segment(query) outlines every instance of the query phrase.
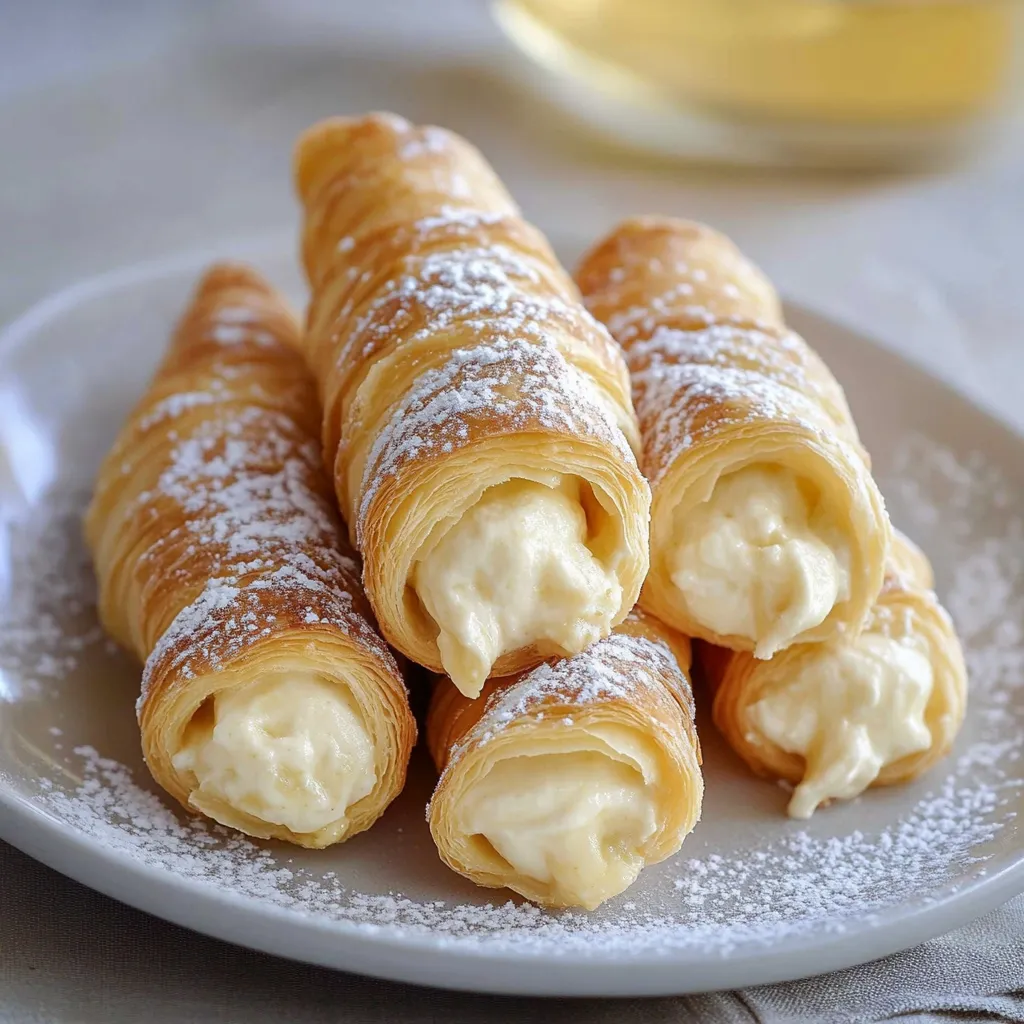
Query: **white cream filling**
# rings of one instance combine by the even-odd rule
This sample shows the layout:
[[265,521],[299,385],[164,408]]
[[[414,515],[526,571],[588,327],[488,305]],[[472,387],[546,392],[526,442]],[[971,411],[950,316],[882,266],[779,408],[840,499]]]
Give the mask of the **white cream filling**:
[[617,575],[607,570],[587,546],[587,524],[577,481],[569,477],[552,486],[517,478],[489,489],[415,566],[412,582],[418,596],[440,630],[437,641],[443,668],[464,695],[477,697],[498,656],[535,642],[542,642],[564,656],[573,655],[607,634],[623,598]]
[[767,658],[825,619],[835,604],[849,597],[849,551],[823,509],[812,508],[793,473],[782,467],[753,465],[720,478],[707,500],[688,510],[675,531],[680,540],[668,557],[669,574],[691,613],[702,625],[722,636],[742,636],[754,642],[756,657]]
[[758,732],[785,751],[805,757],[806,771],[789,804],[789,815],[808,819],[822,802],[832,799],[850,799],[867,789],[884,766],[931,746],[931,736],[925,716],[933,685],[933,670],[928,655],[910,643],[875,634],[865,634],[853,642],[826,650],[808,662],[790,683],[754,704],[748,710],[749,721]]
[[655,802],[641,772],[630,764],[599,752],[579,750],[502,759],[465,793],[460,803],[459,825],[466,835],[482,835],[518,875],[530,878],[567,903],[592,908],[631,885],[645,864],[641,848],[657,829]]
[[301,672],[276,675],[215,695],[211,717],[197,717],[186,732],[185,743],[172,762],[178,770],[193,772],[198,784],[191,800],[200,811],[220,803],[268,823],[285,826],[296,834],[312,833],[344,817],[347,808],[370,792],[376,782],[374,747],[359,709],[348,690],[313,673]]

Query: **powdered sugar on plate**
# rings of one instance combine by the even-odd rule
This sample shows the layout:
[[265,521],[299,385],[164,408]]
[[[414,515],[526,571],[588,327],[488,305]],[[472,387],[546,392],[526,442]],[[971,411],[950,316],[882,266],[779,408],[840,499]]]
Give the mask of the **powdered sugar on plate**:
[[43,518],[35,512],[0,518],[0,558],[8,563],[8,571],[0,580],[0,700],[43,694],[73,669],[81,652],[100,645],[109,645],[97,620],[88,556],[81,539],[81,512],[87,499],[82,493],[51,498]]
[[[1014,487],[980,456],[963,459],[923,438],[910,438],[895,453],[893,474],[883,482],[901,525],[933,555],[943,596],[963,635],[972,680],[967,726],[951,758],[911,788],[870,792],[853,806],[826,809],[805,826],[780,816],[785,795],[766,782],[715,775],[737,769],[722,756],[708,764],[709,819],[718,785],[738,785],[779,802],[777,816],[761,817],[727,848],[704,843],[718,823],[701,823],[676,857],[645,872],[636,886],[595,913],[549,913],[491,891],[470,892],[458,878],[410,895],[383,885],[368,892],[351,882],[351,865],[368,854],[357,845],[304,856],[280,845],[256,843],[224,829],[188,818],[155,791],[139,761],[130,767],[109,759],[97,744],[51,755],[70,773],[41,776],[36,801],[43,811],[118,856],[185,879],[197,897],[216,889],[281,913],[309,915],[343,931],[539,956],[664,954],[687,949],[722,953],[867,926],[903,909],[939,899],[955,884],[969,884],[1019,845],[1015,814],[1024,780],[1024,523],[1014,508]],[[92,584],[81,550],[75,513],[57,503],[18,529],[13,562],[20,601],[5,595],[0,614],[0,654],[5,672],[26,678],[44,675],[31,658],[53,657],[61,666],[104,644],[96,631],[68,629],[68,608],[89,622]],[[355,842],[394,852],[422,824],[422,804],[404,817],[389,814],[371,833]],[[705,723],[705,745],[716,741]]]

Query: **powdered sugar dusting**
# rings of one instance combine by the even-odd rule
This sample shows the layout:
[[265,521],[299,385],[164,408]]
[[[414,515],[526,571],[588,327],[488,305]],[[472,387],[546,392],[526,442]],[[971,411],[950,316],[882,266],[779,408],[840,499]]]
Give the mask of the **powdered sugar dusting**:
[[10,567],[0,589],[0,700],[44,695],[74,670],[83,652],[108,643],[96,617],[94,588],[89,558],[81,538],[81,512],[88,497],[82,491],[68,495],[51,495],[44,517],[23,513],[0,518],[0,556]]
[[[758,370],[768,381],[801,393],[810,393],[827,404],[834,401],[838,388],[825,386],[830,377],[822,377],[820,364],[804,341],[792,331],[763,328],[722,322],[711,324],[704,329],[682,330],[659,325],[649,337],[632,344],[629,353],[631,369],[638,371],[649,364],[681,363],[711,367],[741,367],[750,363],[751,351],[756,352]],[[808,372],[814,362],[814,372]]]
[[621,634],[613,634],[593,644],[576,656],[550,664],[543,664],[526,675],[513,686],[495,693],[476,728],[485,733],[496,733],[507,723],[527,713],[535,705],[545,703],[549,698],[557,697],[560,704],[583,705],[604,700],[628,700],[637,683],[637,673],[652,675],[669,672],[678,676],[678,670],[666,645],[645,639]]
[[[344,272],[351,288],[331,320],[340,327],[339,339],[331,338],[334,366],[343,375],[387,347],[400,347],[435,339],[457,326],[483,344],[503,339],[556,344],[568,358],[597,360],[610,369],[621,367],[621,357],[604,328],[572,298],[569,282],[553,269],[547,247],[531,228],[506,215],[449,212],[396,228],[393,246],[408,249],[391,275],[367,301],[360,288],[368,272],[357,259]],[[499,237],[518,239],[517,246],[490,239],[488,229],[501,224]]]
[[652,485],[656,486],[682,453],[706,434],[710,437],[719,432],[724,425],[763,422],[789,422],[801,431],[827,439],[834,427],[818,405],[799,392],[783,386],[755,371],[737,367],[666,363],[652,361],[646,369],[633,375],[635,403],[644,440],[645,468]]
[[[640,686],[655,679],[670,686],[674,695],[687,709],[692,720],[695,711],[691,688],[666,644],[646,638],[615,633],[593,644],[581,653],[553,664],[545,663],[525,675],[511,686],[494,691],[489,697],[483,715],[452,750],[448,763],[449,768],[457,763],[466,749],[487,743],[512,723],[551,705],[554,713],[562,713],[575,707],[618,700],[628,702]],[[573,720],[568,717],[563,720],[571,727]]]
[[436,214],[421,218],[413,223],[414,232],[421,235],[427,235],[439,229],[458,228],[475,231],[482,227],[494,226],[509,218],[511,214],[507,211],[483,211],[442,205]]
[[[322,625],[359,640],[397,676],[394,660],[364,614],[357,560],[348,552],[332,505],[318,441],[303,418],[316,401],[313,380],[304,376],[292,346],[261,326],[260,311],[239,305],[213,309],[193,334],[179,332],[172,346],[170,366],[185,346],[212,340],[235,346],[230,353],[204,347],[185,378],[171,371],[156,378],[159,399],[128,421],[97,481],[97,510],[116,509],[102,521],[101,550],[113,537],[126,537],[131,553],[117,552],[105,561],[111,575],[100,579],[102,588],[119,586],[118,573],[134,573],[143,607],[134,611],[143,627],[132,642],[145,661],[137,709],[141,715],[157,679],[165,686],[222,669],[238,655],[269,637],[307,625]],[[165,579],[179,579],[185,603],[163,610],[167,592],[149,583]],[[146,625],[153,620],[162,628],[175,608],[178,612],[158,637]],[[184,379],[191,390],[169,390]],[[265,381],[275,381],[272,395],[264,390]]]
[[643,437],[645,473],[655,487],[688,448],[703,440],[713,441],[724,427],[764,422],[785,423],[844,449],[847,459],[858,460],[857,440],[842,392],[830,374],[801,339],[793,333],[724,322],[691,331],[658,326],[651,335],[632,344],[625,354],[632,378],[634,402]]
[[357,522],[359,544],[367,515],[384,481],[395,476],[408,462],[429,455],[443,455],[464,448],[483,437],[505,435],[528,430],[566,433],[578,438],[589,437],[615,446],[626,461],[636,464],[634,456],[605,403],[601,402],[590,380],[568,363],[553,344],[532,344],[514,337],[474,348],[456,349],[442,367],[422,374],[378,434],[366,462]]
[[166,420],[176,419],[191,410],[216,403],[224,399],[224,388],[221,382],[215,380],[207,390],[175,393],[155,404],[140,422],[140,429],[147,430]]
[[[392,882],[367,893],[351,885],[352,866],[386,848],[392,855],[422,824],[422,809],[409,794],[359,844],[302,856],[185,817],[153,792],[140,761],[133,770],[100,756],[98,736],[85,742],[64,720],[65,743],[80,744],[76,753],[53,755],[83,782],[46,774],[37,799],[46,810],[119,857],[173,874],[196,889],[226,891],[278,914],[312,915],[340,931],[390,939],[424,939],[453,948],[528,956],[722,954],[868,926],[907,906],[939,898],[952,886],[1019,859],[1019,825],[1014,816],[1024,779],[1021,757],[1024,733],[1024,524],[1014,506],[1020,490],[979,457],[961,459],[923,438],[902,443],[884,480],[898,523],[934,556],[941,592],[962,632],[972,677],[967,725],[950,759],[912,787],[870,792],[853,804],[821,811],[810,824],[791,822],[780,815],[785,794],[752,778],[728,782],[737,769],[719,752],[712,730],[705,730],[707,800],[705,816],[678,856],[646,871],[629,893],[591,914],[551,913],[483,891],[454,900],[443,885],[430,892],[416,882],[422,866],[391,855]],[[63,617],[68,594],[87,594],[90,584],[75,521],[66,511],[46,527],[38,510],[17,535],[25,564],[51,565],[55,531],[70,556],[68,575],[22,572],[21,604],[48,605]],[[0,611],[0,645],[6,673],[30,673],[27,647],[15,663],[8,658],[9,642],[34,620],[19,614],[8,594]],[[756,817],[746,830],[716,821],[721,785],[741,785]],[[76,655],[66,644],[63,618],[41,626],[38,650],[56,658]],[[622,681],[590,677],[581,687],[622,686]],[[729,835],[728,847],[709,845],[705,835]],[[772,812],[755,809],[777,793],[780,803]],[[466,893],[465,883],[451,876],[453,891]]]
[[452,137],[448,131],[432,126],[425,126],[403,143],[399,151],[400,158],[408,160],[427,154],[442,154],[450,148],[452,143]]
[[[403,328],[416,324],[415,338],[433,336],[461,321],[512,337],[522,334],[541,335],[541,324],[557,316],[568,317],[572,312],[566,303],[555,296],[533,297],[528,289],[540,280],[540,270],[535,263],[501,243],[482,246],[465,245],[458,248],[404,257],[404,272],[388,280],[352,324],[347,343],[339,350],[338,361],[343,363],[356,353],[366,358],[385,340],[401,340]],[[341,310],[338,319],[344,322],[352,310],[348,305]]]
[[342,552],[337,525],[324,494],[314,483],[321,475],[319,446],[282,413],[256,405],[239,407],[224,390],[225,412],[211,412],[176,442],[154,493],[141,494],[131,515],[150,514],[155,499],[177,528],[155,540],[140,558],[165,566],[168,557],[194,565],[202,557],[202,574],[208,581],[201,592],[175,617],[146,660],[139,705],[141,710],[155,673],[173,671],[188,679],[198,671],[216,670],[250,644],[273,632],[276,619],[273,607],[283,594],[289,605],[349,634],[358,633],[376,648],[384,647],[352,606],[358,571],[356,560]]
[[[670,280],[660,292],[645,275],[647,269],[660,274],[664,263],[656,257],[633,267],[635,279],[655,289],[640,305],[615,304],[602,290],[588,297],[591,308],[599,308],[614,338],[623,346],[633,385],[633,397],[643,439],[643,469],[655,488],[689,448],[701,442],[714,444],[724,428],[767,422],[786,423],[827,443],[833,437],[846,448],[844,458],[858,459],[858,440],[842,390],[822,362],[799,336],[778,324],[768,324],[715,309],[716,298],[736,299],[740,293],[734,283],[720,284],[705,306],[697,302],[693,281],[702,279],[682,263],[674,271],[692,280]],[[629,258],[623,257],[618,279],[629,279]]]

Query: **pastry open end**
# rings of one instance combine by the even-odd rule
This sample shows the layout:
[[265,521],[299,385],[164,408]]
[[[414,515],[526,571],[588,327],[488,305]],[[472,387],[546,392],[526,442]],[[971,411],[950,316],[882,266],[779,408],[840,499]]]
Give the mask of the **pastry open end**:
[[401,789],[416,732],[399,667],[378,633],[359,583],[359,567],[336,519],[317,441],[319,418],[315,389],[298,347],[298,325],[282,297],[245,266],[217,265],[205,275],[145,396],[130,416],[100,470],[85,526],[99,581],[101,618],[109,633],[146,663],[138,709],[145,759],[156,781],[186,807],[254,836],[283,839],[308,847],[323,847],[370,827]]
[[714,693],[713,720],[733,748],[757,774],[788,780],[795,788],[788,810],[792,817],[809,818],[816,808],[835,800],[853,798],[869,787],[910,781],[928,769],[948,752],[964,719],[968,681],[961,646],[949,617],[931,592],[931,569],[923,553],[897,532],[885,585],[863,633],[821,644],[792,646],[765,663],[747,653],[702,646],[700,661]]
[[304,208],[303,258],[312,293],[305,342],[324,404],[322,442],[341,508],[364,560],[366,589],[386,638],[407,656],[437,672],[446,672],[466,695],[478,695],[487,676],[513,674],[552,656],[570,656],[609,632],[631,609],[646,573],[650,491],[635,462],[639,441],[626,368],[615,342],[582,306],[577,290],[540,233],[523,221],[500,181],[478,152],[459,136],[385,113],[359,118],[334,118],[316,125],[299,140],[295,157],[295,182]]
[[430,829],[443,862],[483,887],[507,887],[544,906],[593,908],[629,887],[643,868],[676,852],[700,815],[703,787],[688,672],[690,644],[650,617],[637,612],[616,628],[614,633],[573,658],[544,665],[516,677],[489,680],[480,699],[469,701],[444,677],[437,682],[427,719],[427,742],[441,775],[427,813]]
[[576,277],[589,309],[606,324],[625,350],[642,437],[642,465],[652,487],[651,567],[640,604],[681,632],[766,659],[794,643],[821,641],[862,628],[882,584],[890,536],[889,521],[840,386],[810,347],[783,323],[780,303],[770,282],[727,238],[704,226],[664,217],[627,220],[583,258]]

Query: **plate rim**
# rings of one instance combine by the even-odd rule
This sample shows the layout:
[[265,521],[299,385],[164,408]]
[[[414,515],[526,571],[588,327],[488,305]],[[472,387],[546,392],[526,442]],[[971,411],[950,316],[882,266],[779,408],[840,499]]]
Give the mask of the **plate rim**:
[[[573,996],[665,996],[792,981],[849,967],[894,954],[977,919],[1020,893],[1024,884],[1024,857],[975,874],[970,882],[950,881],[938,890],[849,921],[833,933],[818,927],[799,937],[789,937],[775,949],[750,942],[729,953],[696,954],[690,949],[654,954],[649,951],[574,950],[552,957],[550,948],[496,949],[469,941],[446,942],[422,933],[396,935],[390,927],[327,918],[253,899],[198,879],[181,876],[98,842],[2,787],[0,791],[0,837],[32,858],[104,895],[165,920],[223,941],[293,960],[400,982],[502,995]],[[808,974],[803,953],[815,949],[815,970]],[[872,948],[866,957],[862,948],[870,935]],[[490,973],[486,978],[478,972],[485,963]]]
[[[828,930],[826,918],[805,933],[786,937],[778,948],[754,941],[737,943],[732,952],[694,953],[693,947],[665,951],[577,949],[553,956],[550,949],[497,947],[483,942],[406,931],[398,927],[334,919],[253,899],[198,879],[182,876],[101,843],[16,793],[0,772],[0,838],[67,877],[144,912],[225,941],[285,958],[397,981],[466,991],[545,996],[672,995],[794,980],[867,962],[905,949],[974,920],[1024,891],[1024,847],[926,892],[918,890],[912,899],[842,921],[842,929]],[[0,361],[6,359],[39,327],[77,303],[123,287],[198,268],[226,252],[224,246],[208,246],[111,269],[51,292],[0,329]],[[871,348],[874,356],[897,361],[905,371],[954,396],[1011,443],[1024,447],[1024,433],[936,372],[839,318],[789,300],[785,306],[803,321],[821,323]],[[231,249],[237,258],[255,259],[280,255],[283,232],[275,231],[236,240]],[[810,974],[804,954],[812,947],[816,953]]]

